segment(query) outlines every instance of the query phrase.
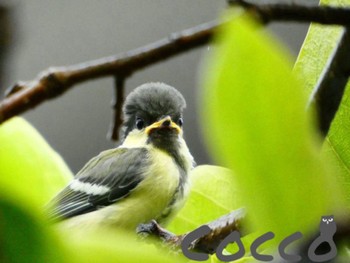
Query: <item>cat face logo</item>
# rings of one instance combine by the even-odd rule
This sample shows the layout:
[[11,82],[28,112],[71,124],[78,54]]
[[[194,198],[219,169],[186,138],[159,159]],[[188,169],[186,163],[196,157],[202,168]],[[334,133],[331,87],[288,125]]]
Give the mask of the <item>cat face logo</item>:
[[331,217],[326,218],[328,217],[323,217],[322,219],[322,223],[323,222],[328,224],[333,222],[335,220],[333,219],[335,218]]

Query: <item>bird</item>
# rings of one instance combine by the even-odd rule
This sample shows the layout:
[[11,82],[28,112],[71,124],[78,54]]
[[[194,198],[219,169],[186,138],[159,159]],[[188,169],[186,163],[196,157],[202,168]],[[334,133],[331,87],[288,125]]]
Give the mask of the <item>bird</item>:
[[63,224],[65,228],[95,229],[102,226],[109,227],[116,227],[128,230],[135,230],[139,225],[155,220],[164,227],[183,205],[189,192],[189,174],[195,165],[194,159],[183,137],[183,112],[186,107],[186,102],[181,93],[172,86],[159,82],[150,82],[137,87],[127,96],[123,105],[122,141],[119,147],[104,151],[92,159],[74,176],[73,180],[46,205],[48,219],[52,222]]

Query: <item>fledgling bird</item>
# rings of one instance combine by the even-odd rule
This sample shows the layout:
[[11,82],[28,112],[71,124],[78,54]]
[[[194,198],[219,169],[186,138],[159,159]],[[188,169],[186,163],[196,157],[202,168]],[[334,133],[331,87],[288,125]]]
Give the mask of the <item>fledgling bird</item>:
[[186,106],[183,96],[174,88],[163,83],[147,83],[138,87],[127,96],[123,108],[123,143],[117,148],[104,151],[89,161],[76,175],[73,181],[65,188],[49,203],[47,208],[50,220],[61,221],[65,227],[91,228],[101,226],[113,226],[135,230],[139,224],[148,222],[153,219],[164,225],[178,209],[182,207],[188,191],[188,175],[194,164],[193,158],[183,138],[183,111]]

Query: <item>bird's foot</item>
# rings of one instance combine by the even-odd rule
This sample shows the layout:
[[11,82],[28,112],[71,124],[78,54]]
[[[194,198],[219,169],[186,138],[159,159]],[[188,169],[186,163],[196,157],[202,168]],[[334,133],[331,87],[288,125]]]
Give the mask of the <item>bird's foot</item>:
[[139,225],[136,230],[137,234],[144,236],[155,236],[160,238],[166,241],[177,235],[175,235],[172,233],[161,227],[156,221],[157,220],[152,220],[150,223],[142,224]]
[[167,243],[177,243],[177,241],[180,236],[178,236],[163,228],[155,221],[157,220],[153,220],[149,223],[139,225],[136,230],[137,234],[141,235],[142,236],[152,236],[160,239]]
[[147,237],[151,236],[161,240],[165,245],[170,246],[173,250],[177,250],[179,249],[184,236],[182,235],[178,236],[163,228],[155,221],[157,220],[153,220],[149,223],[139,225],[136,230],[137,234],[141,235],[143,237]]

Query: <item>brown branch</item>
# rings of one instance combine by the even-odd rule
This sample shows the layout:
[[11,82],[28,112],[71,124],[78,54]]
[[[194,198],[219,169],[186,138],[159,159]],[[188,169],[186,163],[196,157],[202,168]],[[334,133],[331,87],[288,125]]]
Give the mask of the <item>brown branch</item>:
[[16,115],[20,114],[31,108],[33,108],[46,100],[54,98],[60,95],[75,85],[82,82],[93,79],[113,75],[123,76],[126,72],[130,74],[145,67],[192,49],[207,44],[217,26],[217,22],[210,22],[212,23],[203,24],[181,32],[172,34],[170,37],[161,40],[154,43],[123,54],[100,59],[67,67],[55,68],[51,68],[43,72],[34,81],[17,83],[14,87],[19,91],[14,93],[0,102],[0,123],[1,123]]
[[13,10],[8,4],[4,3],[0,3],[0,85],[3,85],[5,81],[4,82],[5,75],[6,77],[5,71],[6,71],[5,67],[9,53],[9,52],[13,46],[13,44],[14,32],[15,32],[13,24]]
[[108,136],[111,140],[118,141],[119,137],[119,129],[121,126],[123,121],[122,116],[122,108],[124,100],[124,87],[126,75],[121,75],[123,76],[115,76],[115,79],[114,98],[112,102],[113,107],[114,111],[114,118],[111,125],[111,129]]
[[233,6],[240,6],[250,11],[256,15],[265,23],[273,21],[285,21],[308,22],[314,22],[322,24],[335,25],[350,25],[350,8],[346,7],[318,6],[304,6],[296,4],[253,4],[248,1],[240,0],[228,0],[228,3]]
[[[241,208],[219,218],[213,221],[206,224],[211,229],[210,233],[206,235],[199,238],[192,243],[191,248],[193,250],[209,254],[214,254],[218,246],[222,240],[232,232],[236,230],[240,232],[241,236],[246,235],[245,220],[244,221],[246,214],[245,209]],[[162,242],[168,245],[175,250],[181,250],[181,244],[183,240],[188,233],[180,235],[176,235],[170,232],[159,226],[157,222],[153,220],[148,224],[142,224],[138,227],[137,232],[139,234],[152,236],[162,240]]]
[[[35,107],[46,100],[54,98],[59,96],[77,84],[85,81],[108,76],[125,76],[125,73],[131,74],[147,66],[151,65],[208,43],[218,25],[218,22],[211,22],[174,34],[167,38],[154,43],[123,54],[100,59],[67,67],[51,68],[39,74],[38,78],[29,82],[19,82],[9,89],[9,96],[0,102],[0,124],[12,117]],[[297,5],[284,5],[280,4],[262,5],[254,5],[242,0],[230,1],[230,3],[242,6],[259,15],[263,22],[277,20],[307,22],[315,22],[327,24],[340,24],[344,25],[350,23],[350,10],[346,8],[342,9],[333,7],[305,7]]]

